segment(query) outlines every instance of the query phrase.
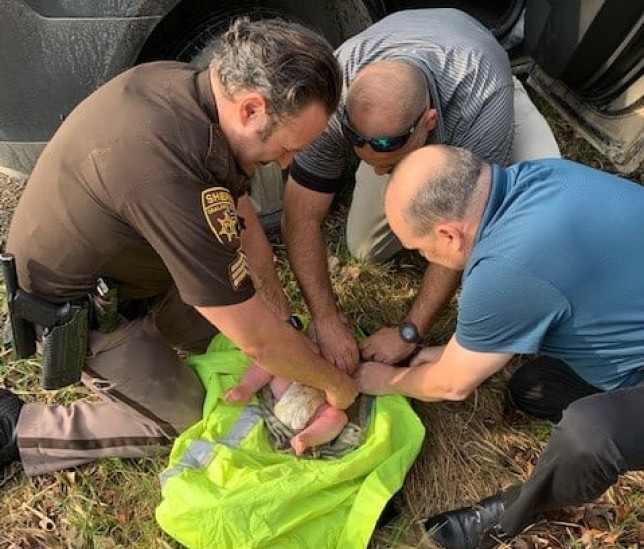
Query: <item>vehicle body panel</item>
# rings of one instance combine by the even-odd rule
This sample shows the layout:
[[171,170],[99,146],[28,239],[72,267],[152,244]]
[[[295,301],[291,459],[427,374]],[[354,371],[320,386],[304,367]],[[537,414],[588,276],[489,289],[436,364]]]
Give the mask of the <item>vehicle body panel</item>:
[[[544,69],[535,69],[528,82],[551,101],[558,111],[622,170],[634,169],[641,162],[644,121],[642,114],[642,86],[644,0],[629,0],[628,7],[619,0],[526,0],[409,0],[329,0],[307,3],[296,0],[100,0],[3,0],[0,4],[0,150],[0,169],[28,174],[46,144],[66,116],[85,97],[102,84],[136,63],[164,58],[192,61],[200,49],[234,16],[245,13],[259,17],[285,14],[317,29],[336,45],[390,12],[404,8],[453,6],[468,10],[491,28],[512,54],[516,42],[507,38],[526,4],[526,48]],[[524,57],[515,66],[525,71],[535,68],[531,57]],[[617,25],[611,32],[602,32],[601,23]],[[624,6],[619,17],[614,13],[615,1]]]

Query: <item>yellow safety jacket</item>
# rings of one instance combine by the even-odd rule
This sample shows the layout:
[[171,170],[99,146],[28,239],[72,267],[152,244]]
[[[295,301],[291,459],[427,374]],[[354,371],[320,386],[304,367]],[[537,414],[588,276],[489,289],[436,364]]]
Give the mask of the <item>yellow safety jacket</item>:
[[226,391],[238,383],[251,360],[222,335],[217,335],[204,355],[189,358],[189,363],[201,378],[207,390],[203,419],[186,431],[175,441],[166,470],[161,474],[162,500],[156,511],[156,518],[163,530],[190,549],[242,549],[246,548],[341,549],[366,548],[386,501],[399,489],[420,448],[424,435],[424,428],[407,400],[399,395],[373,398],[363,444],[338,460],[303,459],[273,450],[259,408],[255,405],[228,404],[221,400]]

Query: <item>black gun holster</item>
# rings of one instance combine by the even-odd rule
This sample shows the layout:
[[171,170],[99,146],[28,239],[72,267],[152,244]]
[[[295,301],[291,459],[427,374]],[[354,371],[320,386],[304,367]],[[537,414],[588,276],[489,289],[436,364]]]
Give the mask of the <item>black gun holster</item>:
[[89,297],[60,304],[53,304],[35,297],[22,290],[18,285],[14,255],[3,252],[0,257],[2,264],[15,353],[19,359],[29,358],[36,353],[36,326],[42,327],[42,368],[41,383],[44,389],[58,389],[79,381],[86,357],[88,344],[90,309]]

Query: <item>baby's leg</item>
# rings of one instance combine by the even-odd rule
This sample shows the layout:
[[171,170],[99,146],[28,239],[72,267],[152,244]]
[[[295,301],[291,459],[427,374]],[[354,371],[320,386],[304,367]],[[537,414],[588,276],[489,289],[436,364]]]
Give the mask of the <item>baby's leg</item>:
[[239,385],[229,390],[224,396],[224,401],[229,402],[235,402],[248,403],[254,394],[271,380],[272,375],[253,363],[246,371]]
[[295,451],[297,455],[301,455],[306,448],[323,444],[332,440],[338,436],[348,421],[347,413],[333,407],[327,403],[323,403],[318,409],[306,428],[291,439],[290,444]]

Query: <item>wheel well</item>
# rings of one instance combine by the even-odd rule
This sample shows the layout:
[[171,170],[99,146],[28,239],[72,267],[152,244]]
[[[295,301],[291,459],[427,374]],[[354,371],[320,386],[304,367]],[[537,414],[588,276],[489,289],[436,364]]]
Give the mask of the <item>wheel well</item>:
[[218,34],[227,28],[231,20],[235,17],[245,15],[255,19],[265,17],[280,17],[297,21],[322,33],[335,46],[339,45],[342,41],[363,29],[371,22],[371,15],[362,0],[332,0],[325,2],[302,2],[298,0],[222,0],[215,3],[210,0],[183,0],[162,19],[149,36],[137,59],[137,63],[163,59],[175,59],[189,63]]

